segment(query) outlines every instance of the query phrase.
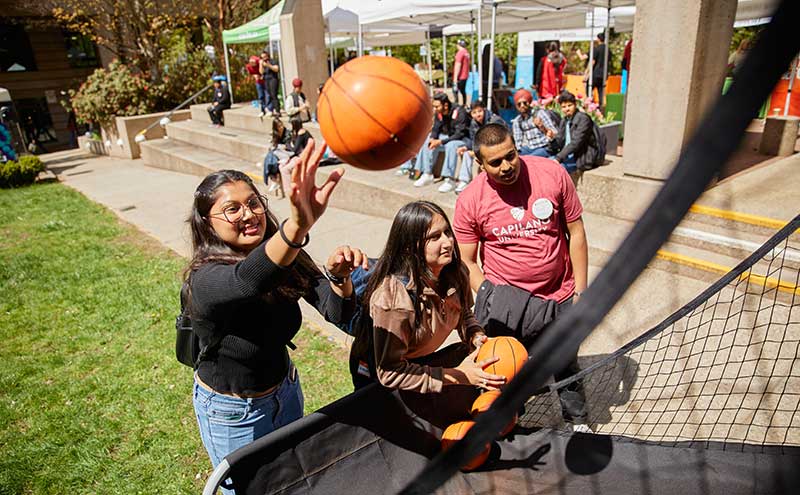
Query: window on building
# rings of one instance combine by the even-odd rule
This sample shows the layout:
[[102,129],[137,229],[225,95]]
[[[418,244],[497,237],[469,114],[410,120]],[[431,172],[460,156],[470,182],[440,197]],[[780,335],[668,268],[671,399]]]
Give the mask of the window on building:
[[74,68],[93,67],[99,67],[100,63],[96,46],[89,38],[81,34],[65,31],[64,34],[67,55],[70,66]]
[[24,25],[8,23],[0,23],[0,72],[14,72],[37,71],[34,55],[27,32],[26,33]]

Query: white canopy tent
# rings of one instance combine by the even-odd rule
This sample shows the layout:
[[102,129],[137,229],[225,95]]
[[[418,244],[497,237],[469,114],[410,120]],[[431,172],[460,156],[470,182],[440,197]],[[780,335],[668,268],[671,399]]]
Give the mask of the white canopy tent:
[[[360,20],[368,25],[379,24],[385,27],[395,23],[416,24],[420,26],[445,25],[444,35],[467,33],[472,30],[474,19],[478,19],[478,38],[488,28],[491,34],[490,61],[494,58],[494,33],[540,30],[571,30],[583,28],[587,31],[573,36],[585,36],[593,42],[595,34],[600,30],[614,26],[617,31],[632,31],[635,12],[635,0],[526,0],[396,0],[380,9],[370,9],[361,14]],[[761,24],[769,21],[769,17],[777,4],[778,0],[739,0],[736,18],[737,26]],[[491,85],[493,67],[491,63],[488,78]],[[482,76],[481,57],[478,57],[479,72]],[[491,15],[482,15],[482,11],[490,9]],[[491,89],[488,95],[488,104],[491,105]],[[604,66],[604,75],[609,71]],[[609,60],[606,52],[605,60]]]

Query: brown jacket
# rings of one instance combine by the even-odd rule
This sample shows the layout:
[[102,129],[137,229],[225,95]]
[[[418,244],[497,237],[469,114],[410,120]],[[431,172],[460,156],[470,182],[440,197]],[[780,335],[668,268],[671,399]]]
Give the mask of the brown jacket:
[[[374,323],[374,347],[378,380],[384,387],[426,393],[440,393],[443,385],[443,368],[417,364],[409,361],[430,354],[439,348],[455,328],[466,342],[470,342],[473,335],[481,329],[470,308],[461,307],[456,289],[451,288],[443,299],[433,289],[425,287],[422,297],[422,321],[416,322],[414,303],[408,291],[413,289],[413,280],[405,284],[399,277],[393,275],[386,278],[370,297],[370,314]],[[416,342],[413,336],[418,325],[422,327],[422,338]],[[471,291],[468,305],[472,305]]]

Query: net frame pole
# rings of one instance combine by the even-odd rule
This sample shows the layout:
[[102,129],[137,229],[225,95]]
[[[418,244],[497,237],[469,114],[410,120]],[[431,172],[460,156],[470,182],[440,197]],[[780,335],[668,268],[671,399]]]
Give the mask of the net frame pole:
[[[610,36],[611,4],[611,0],[608,0],[606,25],[604,37],[604,50],[603,73],[603,78],[602,82],[604,90],[604,96],[608,96],[606,94],[608,74],[609,50]],[[598,103],[605,111],[605,106],[603,101],[599,101]]]
[[492,1],[491,31],[489,61],[489,68],[487,86],[487,105],[486,107],[490,112],[492,108],[493,92],[493,85],[494,71],[495,45],[496,23],[497,3]]
[[482,18],[482,2],[478,9],[477,32],[477,49],[478,53],[477,57],[478,75],[478,89],[479,99],[485,101],[484,96],[484,86],[482,82],[483,71],[482,56]]
[[429,93],[432,98],[433,92],[432,65],[431,40],[430,31],[430,25],[426,33],[426,50],[428,70],[428,79]]
[[594,42],[595,36],[594,31],[595,23],[594,8],[590,6],[591,10],[590,42],[589,59],[587,67],[587,93],[586,97],[593,100],[593,69],[594,59],[593,55],[594,51]]
[[443,59],[443,88],[446,89],[448,85],[447,83],[448,79],[447,64],[447,52],[446,41],[446,37],[443,32],[442,35]]
[[331,32],[329,23],[326,23],[328,37],[329,51],[330,63],[329,61],[330,73],[332,77],[334,70],[334,51]]
[[[469,72],[471,78],[474,72],[474,67],[476,67],[475,50],[475,17],[472,11],[470,14],[470,55],[471,53],[470,64],[468,68]],[[472,96],[473,95],[469,95],[470,101]],[[465,98],[465,104],[466,102],[466,96]]]
[[719,97],[703,118],[667,180],[640,219],[577,303],[556,320],[529,349],[530,358],[515,378],[509,382],[503,392],[486,413],[482,414],[464,438],[448,450],[435,457],[400,493],[407,494],[432,493],[452,476],[460,466],[479,453],[502,429],[532,393],[540,389],[548,379],[576,354],[581,343],[602,320],[644,269],[718,171],[737,148],[750,122],[800,49],[800,37],[794,36],[796,18],[800,18],[800,3],[795,0],[783,0],[773,15],[728,93]]
[[227,82],[230,99],[232,105],[234,102],[234,94],[233,87],[230,75],[230,66],[228,52],[227,44],[223,41],[223,48],[225,65]]
[[795,58],[793,66],[789,74],[790,78],[788,84],[787,90],[787,94],[785,100],[784,110],[783,115],[786,116],[788,115],[793,87],[795,80],[797,77],[798,66],[800,66],[800,56]]

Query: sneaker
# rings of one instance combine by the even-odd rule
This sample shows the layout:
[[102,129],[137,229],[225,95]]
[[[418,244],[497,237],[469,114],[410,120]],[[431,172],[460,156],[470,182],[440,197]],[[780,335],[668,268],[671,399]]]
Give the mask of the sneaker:
[[583,423],[579,424],[568,423],[568,425],[572,431],[574,433],[593,434],[594,432],[589,425]]
[[432,174],[428,174],[424,173],[413,183],[414,187],[421,187],[433,183],[434,178]]
[[267,193],[270,194],[274,192],[278,189],[279,185],[277,182],[272,182],[272,180],[268,188]]
[[453,180],[448,178],[446,178],[443,183],[439,186],[438,191],[438,192],[443,193],[447,193],[451,192],[455,189],[455,185]]
[[455,191],[457,194],[463,192],[469,184],[468,182],[459,181],[457,187],[456,185]]
[[408,174],[409,170],[410,169],[405,169],[401,168],[395,171],[395,173],[396,176],[402,176]]
[[258,116],[259,116],[260,119],[264,119],[263,118],[266,114],[267,113],[263,110],[261,110]]

